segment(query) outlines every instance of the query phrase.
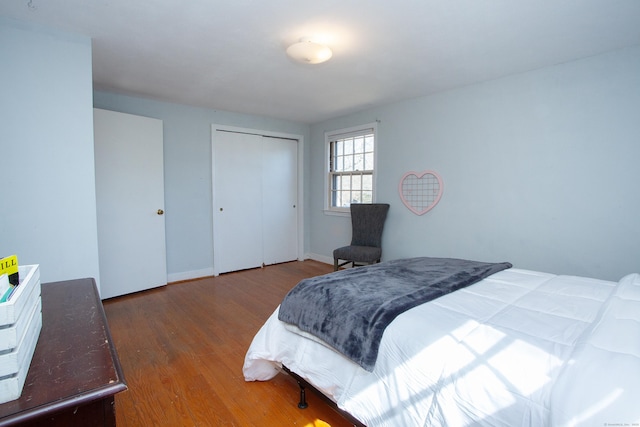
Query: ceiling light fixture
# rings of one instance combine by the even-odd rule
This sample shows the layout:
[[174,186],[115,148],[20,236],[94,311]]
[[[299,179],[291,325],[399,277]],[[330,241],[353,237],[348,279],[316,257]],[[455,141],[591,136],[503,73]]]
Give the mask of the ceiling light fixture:
[[325,45],[315,42],[311,38],[304,37],[298,42],[293,44],[287,48],[286,52],[289,57],[298,62],[306,64],[318,64],[329,60],[332,56],[332,52],[330,48]]

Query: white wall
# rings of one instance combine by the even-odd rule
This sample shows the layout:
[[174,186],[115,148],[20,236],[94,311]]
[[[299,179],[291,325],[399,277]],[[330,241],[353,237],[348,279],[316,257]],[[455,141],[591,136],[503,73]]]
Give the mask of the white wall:
[[[165,221],[167,245],[167,266],[169,281],[181,280],[213,274],[212,208],[211,169],[211,124],[215,124],[256,129],[281,133],[301,135],[308,141],[309,129],[307,125],[263,117],[199,108],[100,91],[95,91],[93,104],[98,108],[162,119],[164,124],[165,200]],[[305,162],[309,162],[309,156],[305,153]]]
[[93,130],[91,42],[89,38],[49,31],[0,18],[0,90],[2,94],[0,98],[0,183],[2,190],[0,205],[0,255],[18,254],[19,264],[40,264],[42,282],[88,277],[99,279],[93,150]]
[[[319,258],[330,257],[333,249],[348,243],[350,236],[349,218],[323,215],[322,210],[324,195],[324,132],[378,120],[378,201],[392,203],[383,238],[383,259],[422,255],[467,258],[491,261],[510,261],[517,267],[617,280],[627,273],[640,271],[640,90],[640,46],[407,101],[311,126],[310,212],[310,252]],[[417,217],[403,206],[397,193],[398,182],[405,171],[433,169],[443,175],[445,190],[441,202],[433,211]]]

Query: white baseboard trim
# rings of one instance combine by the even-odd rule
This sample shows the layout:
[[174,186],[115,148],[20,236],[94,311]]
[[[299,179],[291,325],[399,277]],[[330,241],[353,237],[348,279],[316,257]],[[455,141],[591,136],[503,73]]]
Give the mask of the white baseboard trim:
[[331,265],[333,265],[334,262],[332,257],[311,253],[307,253],[305,256],[305,259],[309,259],[324,263]]
[[[209,277],[214,276],[214,272],[213,267],[205,268],[205,269],[189,271],[177,273],[167,274],[167,282],[170,283],[197,279],[205,277]],[[305,254],[304,259],[309,259],[328,264],[333,266],[333,258],[321,255],[310,253],[312,254]]]
[[167,274],[167,282],[170,283],[196,279],[204,277],[208,277],[213,276],[213,267],[204,269],[189,271],[177,273]]

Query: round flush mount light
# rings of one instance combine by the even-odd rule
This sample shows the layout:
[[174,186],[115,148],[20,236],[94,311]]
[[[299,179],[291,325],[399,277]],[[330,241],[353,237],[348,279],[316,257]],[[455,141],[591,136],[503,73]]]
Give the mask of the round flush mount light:
[[317,64],[322,63],[328,60],[332,57],[332,52],[330,48],[325,45],[313,41],[312,39],[305,37],[306,38],[301,38],[299,42],[293,44],[287,48],[286,52],[289,57],[298,62],[306,64]]

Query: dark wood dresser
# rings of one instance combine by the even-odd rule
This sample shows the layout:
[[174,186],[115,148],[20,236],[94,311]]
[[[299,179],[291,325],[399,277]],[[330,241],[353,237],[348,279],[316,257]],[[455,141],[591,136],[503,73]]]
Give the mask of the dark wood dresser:
[[20,398],[0,405],[0,426],[116,426],[114,394],[127,389],[119,359],[113,344],[103,308],[94,279],[89,278],[41,284],[42,327],[38,341]]

